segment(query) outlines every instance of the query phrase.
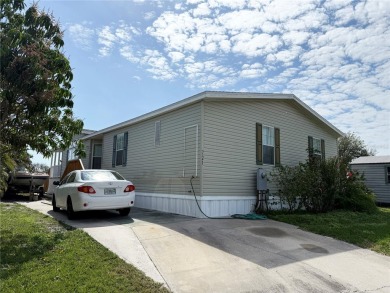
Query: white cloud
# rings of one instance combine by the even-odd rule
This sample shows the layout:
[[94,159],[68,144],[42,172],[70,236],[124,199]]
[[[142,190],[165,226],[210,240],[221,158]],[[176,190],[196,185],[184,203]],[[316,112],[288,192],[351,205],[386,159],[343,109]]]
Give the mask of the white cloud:
[[154,18],[155,18],[156,15],[155,11],[151,11],[144,14],[144,19],[146,20],[150,20]]
[[241,70],[240,77],[243,78],[257,78],[263,76],[267,71],[263,66],[263,65],[259,63],[255,63],[250,65],[248,64],[244,64],[242,67],[242,72]]
[[314,10],[318,1],[314,0],[289,0],[291,1],[283,0],[275,0],[270,2],[270,4],[264,7],[265,13],[269,19],[279,22],[284,22],[290,19],[296,18],[306,13],[306,12]]
[[71,24],[68,29],[70,36],[72,40],[76,45],[77,46],[82,49],[87,50],[91,49],[94,35],[95,31],[82,24]]
[[202,16],[206,16],[210,14],[211,12],[207,3],[200,3],[192,12],[193,16],[197,17]]
[[171,58],[172,62],[179,62],[185,58],[185,55],[180,52],[169,52],[168,56]]
[[99,50],[100,55],[102,56],[106,56],[110,54],[116,40],[116,37],[112,30],[110,26],[104,26],[98,33],[98,43],[102,45],[102,46]]
[[104,57],[106,57],[110,55],[115,47],[127,47],[130,42],[134,36],[140,35],[140,31],[134,27],[127,24],[122,20],[117,23],[113,23],[113,24],[102,27],[98,32],[98,43],[102,45],[99,50],[99,54]]
[[277,52],[277,49],[281,47],[282,43],[280,39],[277,35],[272,35],[261,33],[263,34],[257,34],[241,33],[231,38],[232,44],[233,42],[232,48],[232,52],[248,56],[248,57],[263,56],[273,52]]

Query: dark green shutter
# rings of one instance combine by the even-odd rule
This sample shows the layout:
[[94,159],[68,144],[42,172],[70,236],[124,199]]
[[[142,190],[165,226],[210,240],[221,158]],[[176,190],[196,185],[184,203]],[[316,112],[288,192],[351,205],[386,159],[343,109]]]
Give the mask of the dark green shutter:
[[260,165],[263,163],[262,146],[262,124],[256,123],[256,163]]
[[113,139],[113,146],[112,161],[112,167],[115,167],[116,165],[116,149],[117,135],[115,135]]
[[123,166],[126,166],[127,162],[127,157],[128,141],[128,132],[125,132],[124,135],[124,142],[123,159]]
[[280,130],[279,128],[275,128],[274,130],[275,142],[275,165],[279,166],[281,164],[280,149]]
[[313,157],[314,152],[313,147],[313,138],[312,136],[308,136],[308,151],[310,159],[312,157]]
[[321,154],[322,160],[325,160],[325,143],[324,139],[321,139]]

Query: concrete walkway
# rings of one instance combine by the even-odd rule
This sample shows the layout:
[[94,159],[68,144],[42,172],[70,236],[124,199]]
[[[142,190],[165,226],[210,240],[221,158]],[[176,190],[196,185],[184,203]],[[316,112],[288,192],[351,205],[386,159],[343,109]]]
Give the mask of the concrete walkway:
[[127,262],[135,266],[157,282],[163,283],[174,292],[390,292],[390,258],[346,243],[300,230],[294,226],[270,220],[258,221],[231,219],[222,220],[200,219],[133,208],[129,217],[121,217],[115,212],[92,212],[81,215],[79,219],[72,221],[67,220],[65,212],[54,213],[48,200],[32,202],[19,202],[23,205],[49,215],[74,227],[82,229],[95,239]]

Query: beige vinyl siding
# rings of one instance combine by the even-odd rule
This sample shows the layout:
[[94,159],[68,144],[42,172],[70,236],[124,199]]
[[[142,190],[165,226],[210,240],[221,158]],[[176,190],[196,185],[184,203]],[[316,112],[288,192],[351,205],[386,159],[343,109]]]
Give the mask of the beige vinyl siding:
[[364,175],[365,181],[366,186],[376,195],[376,201],[382,203],[390,203],[390,183],[386,183],[385,170],[385,166],[390,166],[390,162],[385,164],[351,164],[352,170],[357,170],[359,173]]
[[[337,155],[336,134],[322,123],[314,119],[312,115],[290,102],[278,100],[264,100],[262,101],[212,102],[205,102],[204,107],[203,180],[203,195],[256,195],[256,172],[258,168],[264,168],[268,172],[272,170],[272,165],[256,165],[256,123],[280,129],[280,152],[282,165],[295,165],[307,159],[308,135],[325,140],[327,157]],[[272,192],[272,183],[268,185]]]
[[[197,103],[141,122],[116,131],[105,134],[103,141],[103,151],[102,168],[112,169],[116,170],[135,184],[137,191],[142,192],[170,194],[185,194],[192,195],[191,191],[190,180],[191,176],[189,172],[185,172],[185,177],[183,177],[183,168],[185,167],[184,156],[184,149],[185,127],[198,125],[198,176],[200,176],[200,138],[201,132],[200,122],[201,102]],[[113,136],[128,131],[128,142],[127,165],[112,167],[112,152]],[[155,121],[160,121],[161,125],[160,132],[160,145],[155,145]],[[200,189],[200,182],[199,177],[192,180],[195,190],[199,195]]]

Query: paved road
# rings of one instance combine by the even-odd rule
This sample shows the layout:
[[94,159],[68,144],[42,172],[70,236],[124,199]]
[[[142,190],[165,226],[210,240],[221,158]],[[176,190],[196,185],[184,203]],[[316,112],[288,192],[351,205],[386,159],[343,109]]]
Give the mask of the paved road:
[[270,220],[255,221],[232,219],[220,220],[200,219],[134,208],[128,217],[121,217],[115,212],[93,212],[84,214],[78,219],[74,221],[67,220],[65,212],[53,213],[49,201],[23,202],[28,207],[49,215],[72,226],[82,229],[121,258],[137,267],[154,280],[163,283],[174,292],[390,292],[390,258],[343,242],[303,231],[294,226]]

